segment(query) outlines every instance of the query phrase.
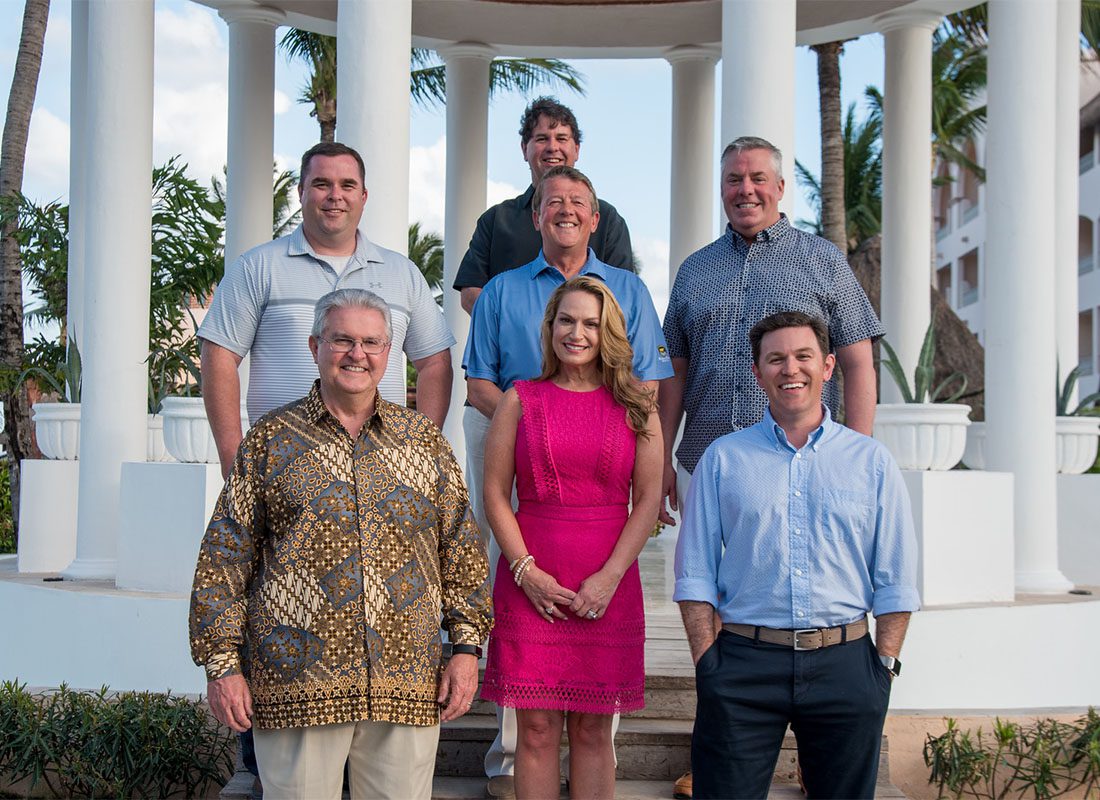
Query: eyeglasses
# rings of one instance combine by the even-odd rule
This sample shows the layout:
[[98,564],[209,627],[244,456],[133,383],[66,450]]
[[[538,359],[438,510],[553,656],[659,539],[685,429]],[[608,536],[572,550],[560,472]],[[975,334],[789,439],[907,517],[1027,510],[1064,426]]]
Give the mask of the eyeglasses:
[[361,347],[364,353],[368,355],[378,355],[385,351],[390,344],[388,340],[372,338],[364,339],[358,339],[347,337],[338,337],[331,339],[320,337],[322,341],[326,342],[335,353],[347,353],[352,351],[358,343]]

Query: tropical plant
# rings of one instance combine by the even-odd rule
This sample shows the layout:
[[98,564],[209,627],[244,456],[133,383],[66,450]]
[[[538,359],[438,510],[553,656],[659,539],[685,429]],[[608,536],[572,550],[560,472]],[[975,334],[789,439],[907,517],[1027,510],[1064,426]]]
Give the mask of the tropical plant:
[[[909,404],[935,403],[939,402],[952,403],[965,393],[968,383],[967,377],[963,373],[956,371],[948,376],[933,388],[936,345],[935,338],[935,325],[933,320],[929,325],[924,337],[914,373],[914,379],[911,387],[900,360],[892,347],[886,339],[881,339],[881,344],[888,356],[880,361],[882,366],[889,372],[902,395],[903,402]],[[958,382],[959,386],[956,391],[941,399],[941,395],[947,391],[949,385],[954,382]]]
[[956,36],[947,33],[941,28],[933,35],[932,70],[932,141],[933,157],[968,170],[981,181],[985,180],[985,169],[966,154],[966,144],[975,140],[984,129],[987,113],[985,104],[978,102],[983,98],[987,82],[987,62],[985,49]]
[[[299,98],[299,102],[313,106],[310,115],[316,118],[320,127],[321,141],[334,141],[337,116],[337,38],[290,27],[280,40],[279,45],[288,57],[304,61],[310,70],[309,78]],[[556,59],[495,58],[490,64],[490,95],[504,91],[530,92],[535,87],[545,85],[567,88],[583,94],[584,77],[567,63]],[[445,67],[431,51],[421,48],[412,48],[411,55],[410,91],[413,101],[425,107],[432,107],[446,103]]]
[[[24,329],[22,276],[19,245],[13,236],[18,224],[19,199],[22,189],[28,135],[41,66],[50,0],[25,0],[22,26],[12,76],[0,149],[0,369],[9,374],[22,368]],[[4,425],[0,445],[6,452],[9,468],[11,496],[15,499],[13,512],[16,528],[18,524],[19,461],[36,455],[30,413],[30,404],[24,387],[16,383],[2,392]]]
[[[983,46],[988,43],[988,3],[983,3],[945,16],[944,27],[948,32],[958,36],[975,45]],[[1095,58],[1100,49],[1100,0],[1081,0],[1080,8],[1081,20],[1081,59]]]
[[[880,232],[882,207],[882,156],[881,149],[882,121],[880,95],[875,87],[867,87],[865,94],[870,101],[868,115],[861,121],[856,121],[856,104],[852,103],[846,111],[842,136],[842,142],[847,242],[847,251],[855,250],[862,242]],[[817,220],[799,220],[801,224],[822,236],[821,208],[822,186],[817,177],[807,170],[804,165],[796,160],[795,169],[808,202],[817,214]]]
[[70,336],[65,351],[65,356],[51,371],[35,364],[30,366],[20,374],[18,382],[22,383],[33,377],[42,389],[43,386],[56,395],[58,402],[81,403],[82,367],[80,354],[75,340]]
[[1056,416],[1088,416],[1100,414],[1100,409],[1096,408],[1096,404],[1100,402],[1100,391],[1092,393],[1080,400],[1074,408],[1070,410],[1073,393],[1080,375],[1080,366],[1075,366],[1068,374],[1060,386],[1056,381]]
[[438,302],[442,302],[443,281],[444,273],[444,244],[441,236],[433,232],[422,231],[420,221],[410,224],[408,231],[408,258],[417,266],[435,295]]
[[[301,222],[301,210],[299,205],[294,201],[298,179],[297,173],[292,170],[279,170],[277,165],[273,165],[273,225],[272,238],[278,238],[288,234]],[[225,220],[227,167],[223,167],[221,176],[215,175],[211,177],[211,189],[214,200],[219,210],[219,219]]]

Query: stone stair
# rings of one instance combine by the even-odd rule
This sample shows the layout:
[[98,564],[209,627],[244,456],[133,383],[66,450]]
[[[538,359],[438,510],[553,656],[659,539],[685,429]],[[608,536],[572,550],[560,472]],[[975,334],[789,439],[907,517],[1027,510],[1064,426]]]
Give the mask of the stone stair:
[[[645,688],[646,708],[622,718],[616,740],[617,766],[616,797],[620,800],[640,800],[654,798],[671,798],[673,781],[690,769],[690,745],[695,706],[694,676],[687,674],[675,675],[647,675]],[[495,705],[478,699],[467,714],[441,728],[433,795],[436,800],[479,800],[484,797],[486,779],[483,772],[483,758],[496,733]],[[776,765],[770,797],[776,800],[797,800],[803,797],[797,783],[795,738],[788,732]],[[889,776],[888,743],[884,736],[881,753],[877,798],[901,798],[905,795],[891,784]],[[251,775],[239,771],[221,793],[222,800],[250,800],[252,786]]]

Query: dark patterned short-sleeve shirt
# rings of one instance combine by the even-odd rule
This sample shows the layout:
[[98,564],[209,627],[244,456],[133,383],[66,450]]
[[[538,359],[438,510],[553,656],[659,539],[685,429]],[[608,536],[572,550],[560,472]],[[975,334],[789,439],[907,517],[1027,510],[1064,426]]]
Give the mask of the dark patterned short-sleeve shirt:
[[[764,317],[782,311],[799,311],[819,317],[827,323],[833,349],[882,336],[886,332],[843,255],[835,246],[823,238],[795,229],[783,215],[778,222],[758,233],[751,245],[729,227],[717,240],[687,257],[678,272],[671,292],[663,327],[671,357],[689,360],[683,399],[686,421],[682,440],[676,454],[680,464],[691,473],[707,446],[719,436],[754,425],[762,418],[768,399],[753,379],[749,329]],[[824,386],[824,401],[835,415],[840,397],[835,379]]]
[[316,383],[308,396],[262,417],[247,433],[201,543],[191,600],[190,633],[192,655],[212,679],[243,672],[252,692],[255,724],[266,729],[375,720],[422,726],[438,724],[437,692],[441,663],[441,619],[453,643],[479,644],[488,635],[492,620],[487,558],[459,468],[443,435],[426,417],[378,398],[376,412],[358,437],[351,437],[324,405]]

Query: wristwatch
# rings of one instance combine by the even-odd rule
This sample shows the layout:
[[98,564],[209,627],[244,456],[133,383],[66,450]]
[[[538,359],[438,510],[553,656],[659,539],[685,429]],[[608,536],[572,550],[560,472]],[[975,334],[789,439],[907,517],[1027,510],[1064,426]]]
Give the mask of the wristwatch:
[[900,676],[901,668],[901,662],[897,657],[882,655],[880,654],[878,657],[883,666],[890,672],[893,677],[897,677]]
[[480,660],[483,654],[482,648],[478,645],[470,644],[450,644],[450,654],[445,653],[445,657],[461,654],[466,654],[473,655]]

